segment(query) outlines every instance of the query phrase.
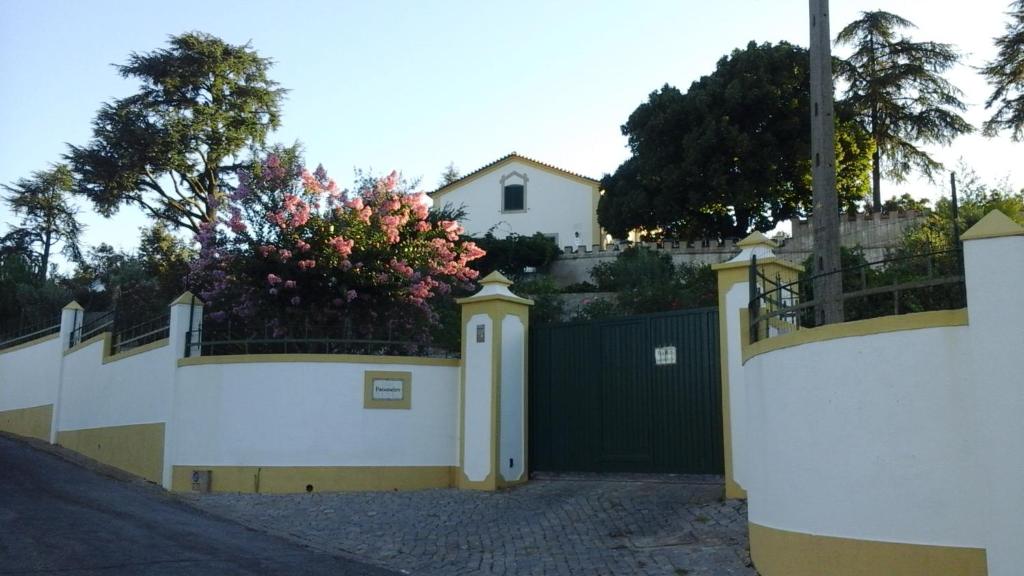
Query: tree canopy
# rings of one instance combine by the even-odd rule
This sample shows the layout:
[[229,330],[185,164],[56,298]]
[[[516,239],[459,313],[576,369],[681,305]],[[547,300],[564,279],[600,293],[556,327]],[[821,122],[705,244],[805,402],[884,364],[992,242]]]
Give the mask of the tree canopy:
[[[714,72],[693,83],[685,94],[668,84],[654,93],[632,113],[622,129],[633,155],[601,182],[604,192],[598,208],[599,223],[614,236],[623,237],[632,229],[661,230],[662,235],[684,238],[742,236],[752,229],[769,230],[778,222],[807,212],[812,204],[810,165],[809,55],[806,49],[783,42],[775,45],[751,43],[720,59]],[[850,204],[867,194],[871,147],[868,135],[841,115],[836,127],[837,161],[837,187],[842,205]]]
[[30,178],[22,178],[12,185],[2,185],[9,195],[4,198],[16,215],[22,216],[21,225],[14,227],[2,238],[2,243],[10,248],[20,252],[35,266],[37,278],[46,280],[52,253],[55,247],[60,246],[62,253],[73,260],[80,260],[79,237],[83,227],[77,220],[78,209],[69,202],[73,185],[73,176],[66,165],[56,165],[49,169],[34,172]]
[[138,205],[154,218],[198,233],[201,224],[214,221],[235,170],[233,156],[248,148],[262,145],[268,133],[280,125],[280,103],[285,91],[266,76],[272,61],[259,56],[249,45],[234,46],[201,31],[170,37],[169,47],[144,54],[133,53],[126,64],[117,67],[122,77],[138,79],[141,83],[138,93],[103,105],[93,122],[93,139],[83,147],[71,146],[67,158],[79,179],[79,190],[91,199],[99,213],[111,216],[125,202]]
[[902,181],[913,171],[918,171],[930,179],[942,166],[917,144],[949,144],[956,136],[973,131],[972,126],[957,113],[966,110],[960,98],[961,91],[941,76],[960,60],[959,54],[952,45],[933,42],[915,42],[899,34],[900,30],[914,27],[913,23],[897,15],[882,11],[862,12],[860,18],[844,27],[837,35],[836,44],[852,46],[853,52],[837,69],[838,74],[846,83],[845,104],[852,108],[861,127],[870,133],[875,145],[872,170],[873,203],[876,211],[881,209],[881,174],[896,181]]
[[986,102],[986,109],[995,108],[992,117],[984,123],[983,129],[986,136],[993,136],[1004,130],[1009,130],[1014,141],[1024,140],[1024,0],[1015,0],[1011,5],[1010,20],[1007,24],[1005,34],[995,39],[998,50],[997,57],[982,68],[982,73],[994,90]]

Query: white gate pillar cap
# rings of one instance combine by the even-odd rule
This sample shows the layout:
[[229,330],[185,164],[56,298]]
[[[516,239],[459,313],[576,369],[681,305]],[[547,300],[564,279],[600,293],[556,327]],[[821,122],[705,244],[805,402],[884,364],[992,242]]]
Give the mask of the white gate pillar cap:
[[482,286],[481,290],[472,296],[455,300],[459,304],[463,304],[480,302],[492,300],[500,300],[523,304],[529,306],[535,303],[531,300],[517,296],[508,289],[513,283],[498,271],[494,271],[479,281]]
[[775,256],[773,249],[779,245],[767,237],[759,231],[755,231],[736,244],[737,247],[742,248],[740,252],[725,263],[745,262],[749,262],[754,255],[759,259],[774,258]]

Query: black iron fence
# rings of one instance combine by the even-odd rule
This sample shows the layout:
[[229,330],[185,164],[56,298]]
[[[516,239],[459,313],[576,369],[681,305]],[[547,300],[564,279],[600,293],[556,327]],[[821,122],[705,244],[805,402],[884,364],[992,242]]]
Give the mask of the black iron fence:
[[34,324],[27,325],[0,335],[0,350],[11,348],[24,344],[43,337],[58,333],[60,330],[60,325],[59,321],[55,324],[51,320],[43,322],[38,322]]
[[169,314],[162,315],[115,331],[111,342],[111,355],[123,352],[164,339],[169,337]]
[[82,324],[71,331],[69,338],[68,346],[72,347],[103,333],[111,332],[110,353],[112,355],[123,352],[169,337],[169,313],[164,314],[138,323],[126,325],[124,316],[120,316],[115,310],[99,313],[87,313]]
[[845,321],[849,321],[917,312],[963,308],[967,305],[961,251],[955,249],[887,259],[883,261],[864,263],[832,272],[802,277],[798,280],[786,283],[778,274],[771,278],[758,266],[756,257],[752,258],[750,272],[749,330],[751,342],[818,325],[815,308],[823,304],[814,294],[813,287],[816,279],[836,274],[841,274],[843,291],[841,297]]
[[255,325],[251,322],[220,321],[206,317],[199,328],[186,332],[186,357],[249,354],[348,354],[386,356],[412,356],[438,358],[458,358],[460,353],[411,338],[409,333],[395,329],[394,323],[387,323],[379,327],[376,334],[356,334],[347,323],[341,322],[329,324],[305,320],[295,320],[285,323],[265,322]]

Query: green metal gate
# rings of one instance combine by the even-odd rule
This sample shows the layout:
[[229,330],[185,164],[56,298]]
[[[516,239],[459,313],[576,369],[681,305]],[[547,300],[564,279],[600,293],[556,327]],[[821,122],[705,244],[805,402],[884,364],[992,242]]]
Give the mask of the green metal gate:
[[541,326],[531,329],[529,389],[530,467],[542,471],[594,471],[722,474],[723,469],[722,426],[717,308],[709,308],[603,320]]

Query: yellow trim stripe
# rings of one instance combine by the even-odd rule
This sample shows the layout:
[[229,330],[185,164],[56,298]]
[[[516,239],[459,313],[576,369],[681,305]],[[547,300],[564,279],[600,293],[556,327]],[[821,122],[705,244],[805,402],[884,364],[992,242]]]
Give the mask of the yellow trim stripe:
[[229,466],[173,465],[171,491],[190,492],[193,470],[211,471],[210,488],[212,492],[267,493],[306,493],[308,485],[316,492],[420,490],[434,488],[447,488],[453,486],[454,466],[299,466]]
[[977,548],[938,546],[850,539],[787,531],[749,523],[751,557],[758,572],[763,576],[985,576],[988,572],[986,550]]
[[105,354],[102,363],[105,364],[118,361],[133,356],[161,348],[169,345],[169,338],[164,338],[117,354],[109,356]]
[[803,329],[765,339],[752,344],[744,342],[742,355],[744,363],[755,356],[777,350],[815,342],[820,342],[842,338],[862,336],[900,331],[942,327],[965,326],[969,324],[968,309],[957,309],[915,313],[896,316],[889,316],[829,325],[813,328]]
[[0,350],[0,355],[6,354],[20,350],[58,338],[61,335],[58,333],[54,333],[49,335],[37,338],[19,345]]
[[224,364],[255,363],[339,363],[372,364],[417,365],[424,366],[447,366],[456,367],[460,365],[460,359],[452,359],[398,356],[380,356],[337,354],[244,354],[240,355],[207,356],[183,358],[177,361],[177,366],[194,366]]

